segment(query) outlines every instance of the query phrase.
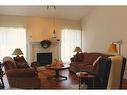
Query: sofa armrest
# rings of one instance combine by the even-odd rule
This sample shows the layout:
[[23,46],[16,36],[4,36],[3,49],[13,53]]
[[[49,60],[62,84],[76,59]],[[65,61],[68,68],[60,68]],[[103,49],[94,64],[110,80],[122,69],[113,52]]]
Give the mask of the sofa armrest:
[[26,68],[24,69],[15,69],[6,71],[6,73],[8,77],[32,77],[37,76],[37,74],[35,70],[36,69]]

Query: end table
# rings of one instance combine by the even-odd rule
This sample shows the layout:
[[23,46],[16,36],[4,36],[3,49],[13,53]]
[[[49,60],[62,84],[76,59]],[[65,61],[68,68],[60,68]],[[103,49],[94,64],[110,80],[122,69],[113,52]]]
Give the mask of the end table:
[[83,78],[92,79],[93,81],[92,85],[93,83],[93,89],[94,87],[94,81],[95,75],[89,74],[86,72],[77,72],[76,75],[78,77],[79,83],[79,89],[81,89],[81,78]]

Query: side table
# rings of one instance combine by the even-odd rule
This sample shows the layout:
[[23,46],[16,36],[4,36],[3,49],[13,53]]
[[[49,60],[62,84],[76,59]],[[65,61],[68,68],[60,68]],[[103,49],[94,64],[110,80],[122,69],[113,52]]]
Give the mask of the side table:
[[79,89],[81,89],[81,78],[93,79],[92,80],[93,84],[92,82],[93,86],[94,89],[94,81],[95,75],[89,74],[86,72],[77,72],[76,75],[78,77],[79,83]]

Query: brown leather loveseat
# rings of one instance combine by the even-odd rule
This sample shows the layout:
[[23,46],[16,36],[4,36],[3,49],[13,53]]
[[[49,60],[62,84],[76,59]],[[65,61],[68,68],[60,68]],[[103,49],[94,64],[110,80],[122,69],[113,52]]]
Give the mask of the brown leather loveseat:
[[83,53],[79,53],[75,55],[70,59],[71,61],[70,66],[70,70],[69,68],[70,72],[76,73],[85,69],[95,71],[97,71],[98,67],[99,58],[107,58],[112,55],[109,55],[101,53],[89,53],[85,52]]

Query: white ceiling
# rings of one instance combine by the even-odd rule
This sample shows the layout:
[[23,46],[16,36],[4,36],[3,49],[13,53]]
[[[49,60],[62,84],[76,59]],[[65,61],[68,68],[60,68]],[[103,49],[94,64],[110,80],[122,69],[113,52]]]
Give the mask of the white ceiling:
[[56,6],[56,9],[47,9],[47,6],[0,6],[0,15],[10,15],[25,16],[36,16],[51,17],[60,18],[64,19],[79,20],[81,19],[89,13],[93,8],[94,7],[88,6]]

